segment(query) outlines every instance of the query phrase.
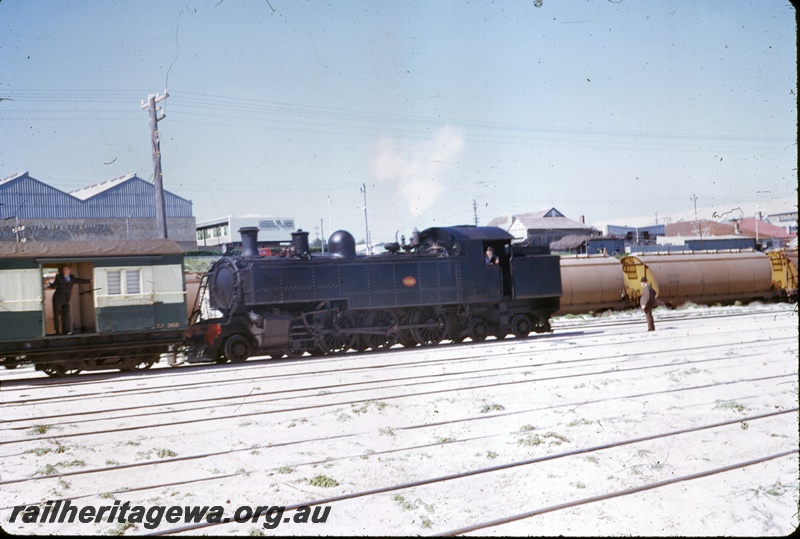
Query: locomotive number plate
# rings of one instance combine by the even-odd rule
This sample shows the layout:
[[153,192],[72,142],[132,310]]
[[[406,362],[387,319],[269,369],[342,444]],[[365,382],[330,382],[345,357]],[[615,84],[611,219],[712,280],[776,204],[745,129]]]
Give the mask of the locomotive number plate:
[[417,281],[415,277],[411,276],[406,276],[408,277],[403,278],[402,282],[404,286],[408,287],[412,287],[416,285]]

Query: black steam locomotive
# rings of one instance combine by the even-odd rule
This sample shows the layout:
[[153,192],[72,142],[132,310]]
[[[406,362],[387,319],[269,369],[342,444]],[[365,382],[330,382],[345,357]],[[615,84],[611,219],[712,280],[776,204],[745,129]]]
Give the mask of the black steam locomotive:
[[[215,263],[207,274],[204,297],[222,316],[194,322],[190,329],[189,361],[240,362],[255,354],[278,357],[342,353],[350,349],[362,350],[387,348],[399,343],[406,346],[433,345],[445,340],[460,342],[467,337],[477,342],[492,336],[501,339],[510,333],[517,337],[550,331],[549,319],[559,308],[561,281],[558,257],[541,248],[511,245],[512,236],[500,228],[460,226],[427,229],[414,235],[409,243],[387,245],[387,253],[369,256],[356,256],[354,236],[345,231],[337,231],[329,238],[329,254],[311,257],[308,247],[308,232],[293,232],[291,255],[260,257],[257,252],[257,228],[241,229],[243,249],[241,256],[224,256]],[[495,256],[486,255],[490,246]]]

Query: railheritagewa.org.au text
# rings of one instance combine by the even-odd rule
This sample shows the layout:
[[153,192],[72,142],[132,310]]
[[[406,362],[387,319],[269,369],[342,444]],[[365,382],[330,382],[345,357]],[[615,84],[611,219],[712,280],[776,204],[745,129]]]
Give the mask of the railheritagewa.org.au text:
[[292,511],[292,516],[284,516],[285,506],[240,506],[232,514],[226,515],[223,506],[168,506],[158,505],[146,507],[116,500],[113,505],[96,506],[92,505],[78,506],[67,501],[49,501],[44,504],[15,506],[9,519],[10,523],[76,523],[140,524],[147,529],[156,529],[164,522],[177,525],[231,523],[261,523],[265,529],[274,529],[282,523],[326,523],[330,513],[330,506],[319,506],[315,507],[303,506]]

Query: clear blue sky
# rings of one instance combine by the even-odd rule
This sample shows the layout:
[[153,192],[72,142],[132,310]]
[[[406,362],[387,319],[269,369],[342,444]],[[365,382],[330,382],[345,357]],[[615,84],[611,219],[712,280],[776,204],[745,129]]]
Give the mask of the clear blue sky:
[[313,232],[323,218],[327,236],[334,226],[364,237],[362,184],[366,184],[371,237],[376,243],[427,226],[473,223],[473,199],[481,225],[500,215],[556,207],[569,217],[595,223],[629,215],[663,214],[691,208],[690,196],[697,194],[699,206],[797,196],[797,103],[795,9],[785,0],[722,1],[546,0],[507,1],[427,0],[382,1],[218,0],[187,1],[115,0],[0,0],[0,157],[0,178],[22,172],[67,191],[129,173],[153,178],[148,115],[140,106],[149,93],[170,91],[160,125],[164,188],[193,201],[198,221],[228,214],[255,213],[295,216],[298,225]]

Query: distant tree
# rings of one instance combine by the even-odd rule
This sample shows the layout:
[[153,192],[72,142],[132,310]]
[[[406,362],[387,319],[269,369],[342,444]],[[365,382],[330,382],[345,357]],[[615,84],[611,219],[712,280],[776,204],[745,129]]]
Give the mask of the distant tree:
[[328,247],[327,242],[322,243],[324,242],[318,238],[310,242],[309,247],[310,252],[314,253],[318,253],[322,252],[322,246],[324,245],[326,253],[328,251]]

